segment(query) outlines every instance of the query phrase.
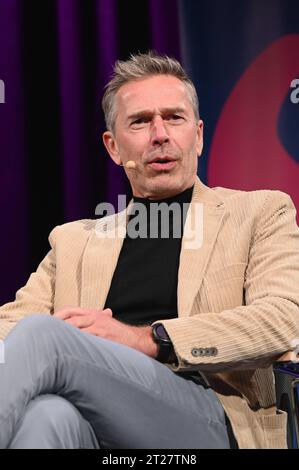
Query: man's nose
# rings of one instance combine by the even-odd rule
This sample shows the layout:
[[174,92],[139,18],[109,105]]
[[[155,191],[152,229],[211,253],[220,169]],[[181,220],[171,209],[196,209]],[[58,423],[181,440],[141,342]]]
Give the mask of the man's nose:
[[161,116],[156,116],[152,123],[151,137],[152,145],[161,145],[168,142],[169,138],[166,126],[164,121]]

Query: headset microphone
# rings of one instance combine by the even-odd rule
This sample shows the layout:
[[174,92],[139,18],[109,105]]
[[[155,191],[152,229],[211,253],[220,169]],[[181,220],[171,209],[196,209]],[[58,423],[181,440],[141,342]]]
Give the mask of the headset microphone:
[[135,161],[130,160],[125,164],[127,165],[125,165],[127,169],[137,169],[136,166],[136,165]]
[[137,170],[137,166],[135,161],[130,160],[128,161],[127,161],[125,165],[121,164],[118,166],[122,166],[128,169],[130,169]]

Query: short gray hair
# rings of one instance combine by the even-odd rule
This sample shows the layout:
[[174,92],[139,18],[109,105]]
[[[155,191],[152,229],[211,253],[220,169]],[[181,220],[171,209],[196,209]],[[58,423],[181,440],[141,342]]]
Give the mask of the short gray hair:
[[116,61],[114,68],[112,77],[105,87],[105,92],[102,101],[102,106],[105,118],[106,126],[108,130],[114,132],[117,110],[116,108],[115,97],[120,87],[129,82],[134,81],[156,75],[170,75],[175,77],[182,81],[186,87],[194,113],[196,120],[199,120],[199,105],[197,93],[193,83],[181,65],[177,60],[166,55],[159,55],[153,51],[146,53],[131,54],[130,58],[125,61]]

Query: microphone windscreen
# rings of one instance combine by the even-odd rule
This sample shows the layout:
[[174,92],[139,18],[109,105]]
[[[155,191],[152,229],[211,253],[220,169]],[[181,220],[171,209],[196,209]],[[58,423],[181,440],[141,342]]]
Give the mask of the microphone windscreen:
[[127,169],[136,169],[136,163],[134,161],[130,160],[125,164],[125,165]]

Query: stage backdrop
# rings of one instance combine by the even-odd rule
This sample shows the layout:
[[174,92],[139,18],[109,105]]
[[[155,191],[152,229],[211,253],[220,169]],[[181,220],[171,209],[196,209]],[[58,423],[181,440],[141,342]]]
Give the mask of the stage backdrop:
[[196,83],[200,99],[200,111],[205,124],[205,146],[199,167],[199,175],[205,183],[243,189],[279,189],[290,193],[299,209],[298,168],[298,121],[299,106],[296,102],[296,89],[290,88],[292,80],[299,78],[299,3],[295,0],[224,0],[138,0],[50,0],[45,2],[29,0],[0,0],[0,91],[5,86],[5,103],[0,98],[0,197],[1,217],[0,246],[2,265],[0,289],[0,304],[12,299],[16,290],[21,287],[49,249],[46,237],[55,225],[82,218],[93,218],[96,205],[104,200],[116,204],[118,193],[129,193],[129,188],[122,170],[111,162],[101,143],[104,121],[100,106],[104,85],[110,77],[114,60],[128,58],[129,54],[152,48],[180,59]]
[[[261,189],[278,189],[289,193],[299,210],[299,41],[299,2],[295,0],[265,0],[183,1],[179,2],[181,7],[181,35],[184,62],[197,86],[200,99],[201,114],[205,124],[205,146],[204,157],[200,163],[200,176],[212,186],[224,186],[232,188],[248,190]],[[291,87],[293,80],[298,82]]]
[[82,218],[95,218],[95,206],[102,201],[117,202],[117,194],[130,191],[122,169],[116,166],[107,155],[102,144],[101,135],[104,130],[104,121],[100,105],[103,89],[111,74],[115,60],[128,58],[129,54],[154,48],[180,58],[180,37],[178,23],[177,3],[172,0],[46,0],[0,0],[0,79],[5,83],[5,103],[0,105],[0,185],[1,217],[0,246],[2,265],[0,288],[0,304],[12,299],[16,290],[21,287],[49,249],[47,238],[50,231],[55,225]]

